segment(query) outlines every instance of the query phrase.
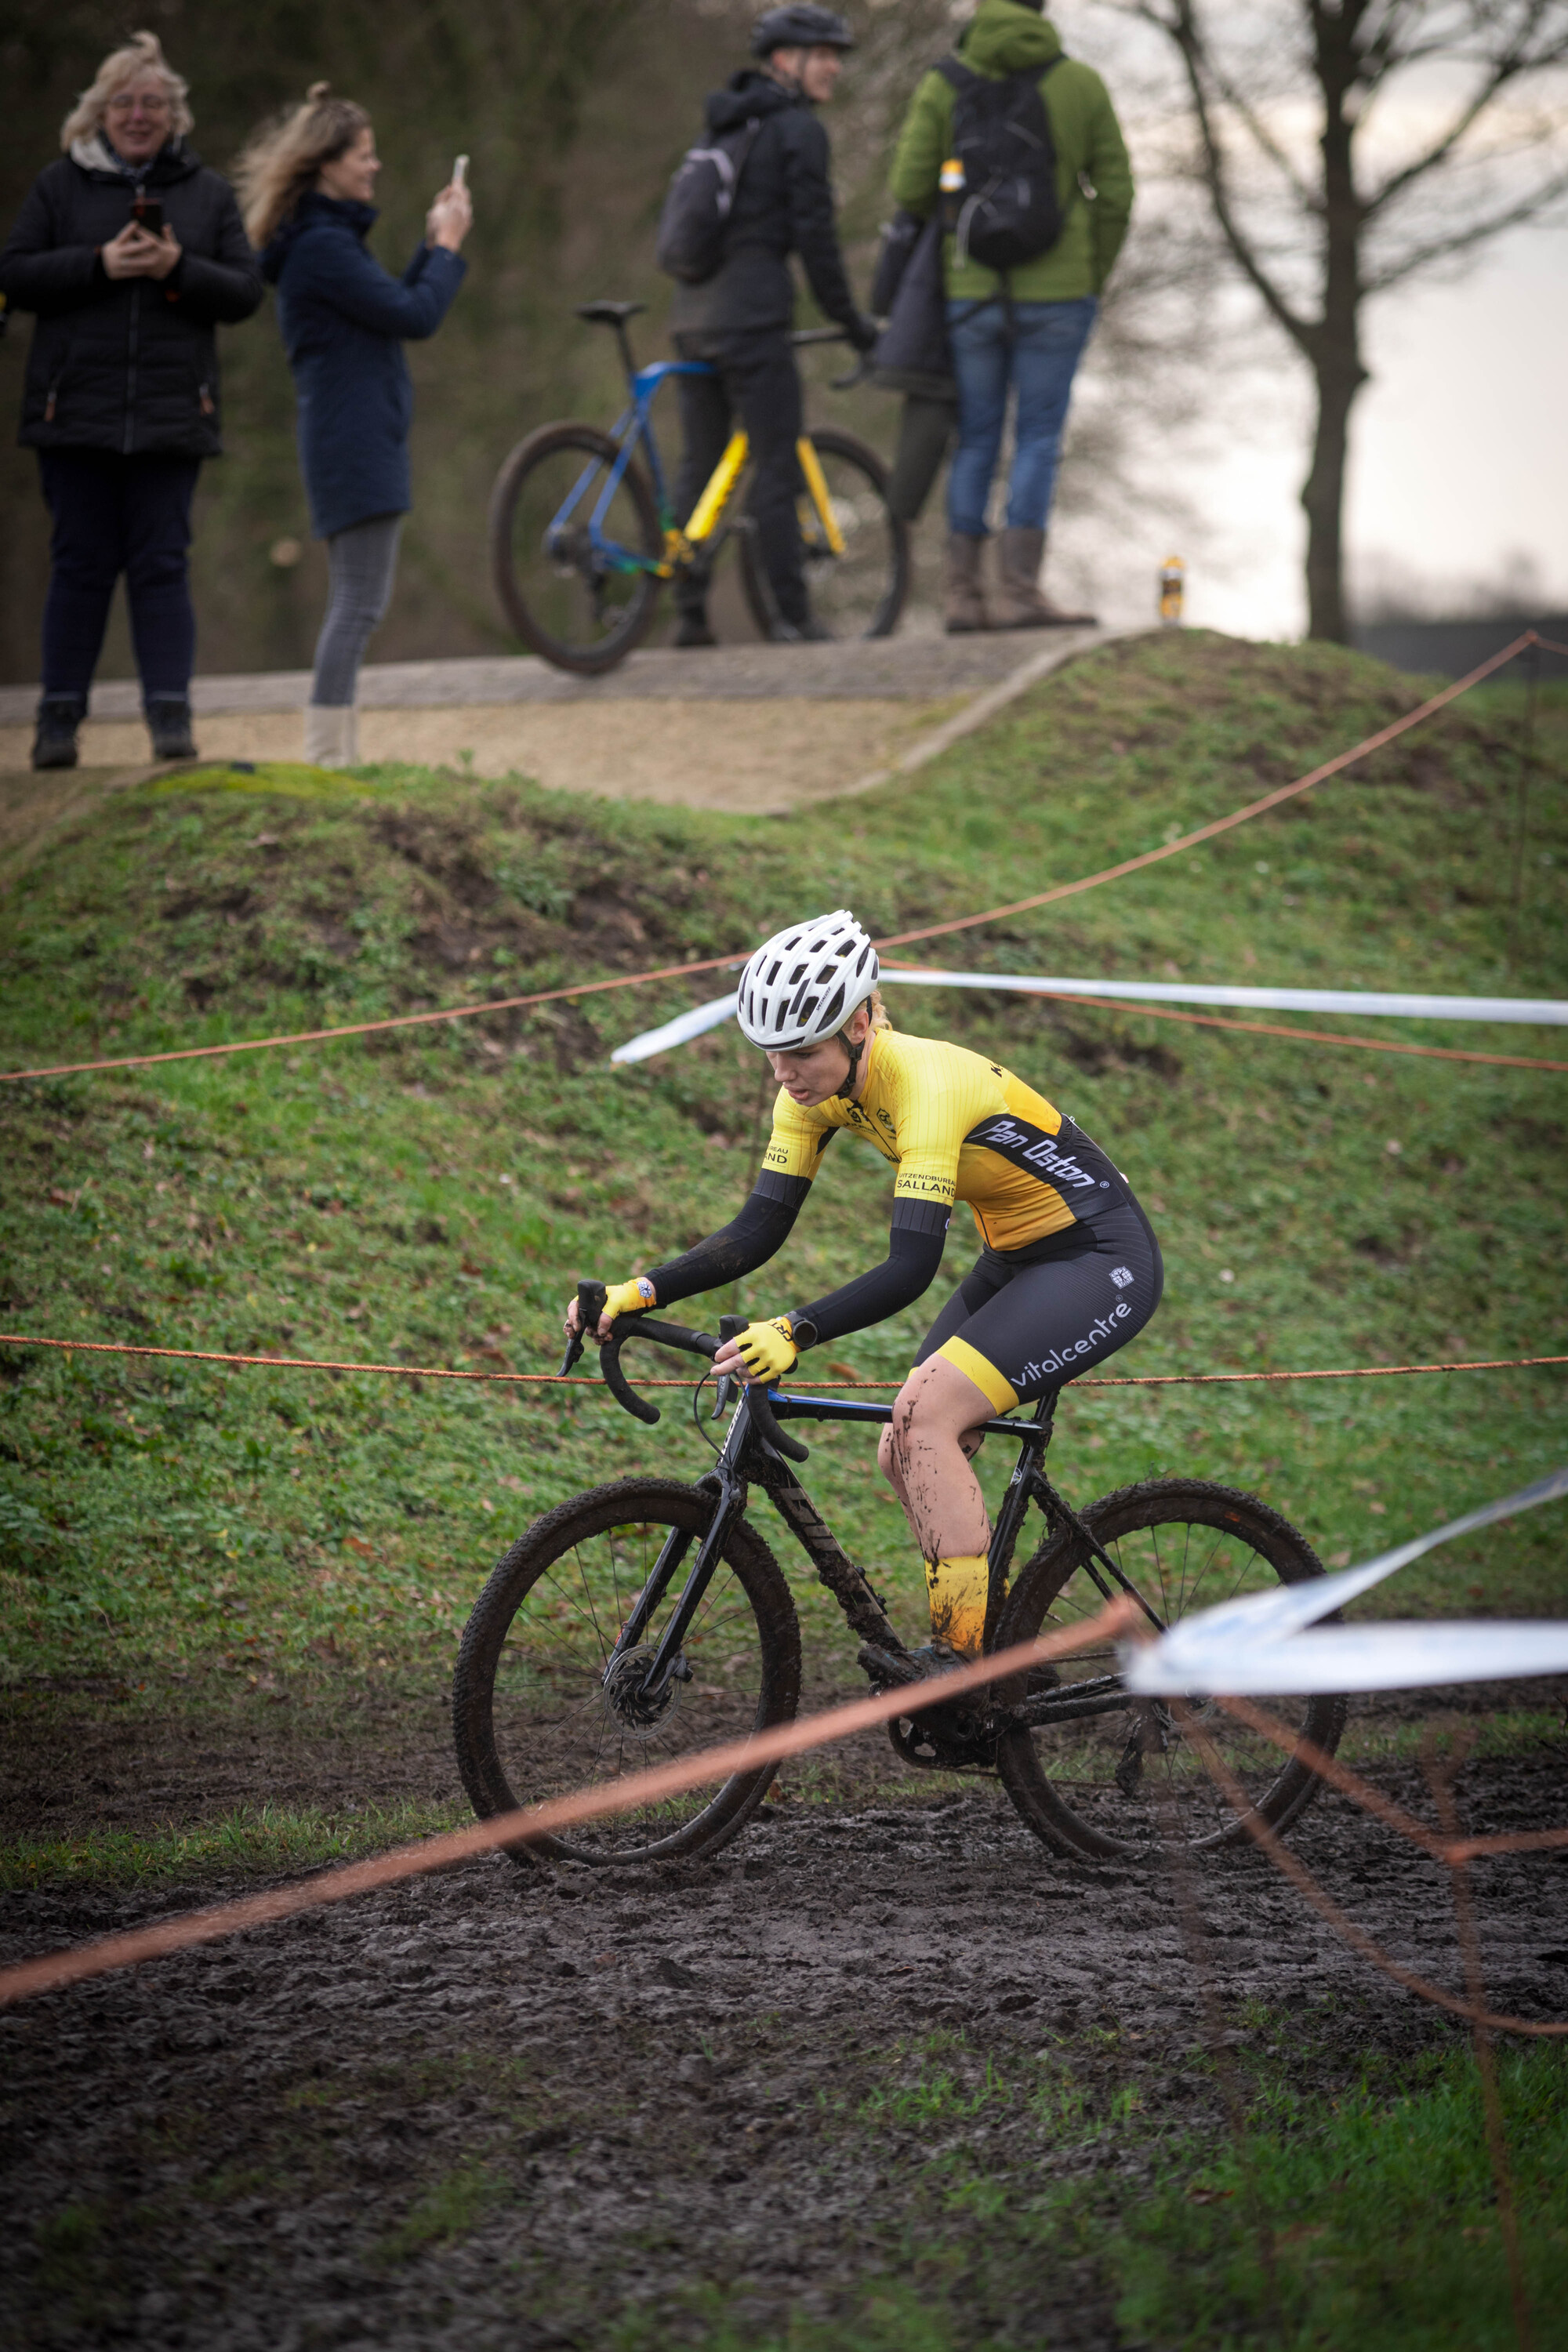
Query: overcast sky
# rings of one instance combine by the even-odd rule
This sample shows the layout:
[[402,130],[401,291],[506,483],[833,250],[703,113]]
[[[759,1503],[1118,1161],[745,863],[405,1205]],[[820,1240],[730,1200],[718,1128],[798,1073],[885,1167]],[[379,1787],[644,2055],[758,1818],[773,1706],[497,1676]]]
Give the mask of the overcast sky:
[[[1356,558],[1384,559],[1437,586],[1494,577],[1517,555],[1534,560],[1553,608],[1568,611],[1568,230],[1517,232],[1490,249],[1459,284],[1419,286],[1369,309],[1368,350],[1373,374],[1355,410],[1347,530],[1353,580]],[[1218,528],[1215,545],[1194,558],[1189,571],[1188,619],[1248,635],[1299,635],[1306,617],[1300,574],[1305,527],[1297,500],[1306,457],[1301,431],[1257,425],[1221,457],[1189,466],[1184,482]],[[1300,373],[1281,350],[1281,372]]]
[[[1495,580],[1522,559],[1556,610],[1568,607],[1568,227],[1519,230],[1485,246],[1452,282],[1418,277],[1363,308],[1363,348],[1373,374],[1354,409],[1345,527],[1350,589],[1402,574],[1441,605],[1444,593]],[[1252,636],[1299,635],[1306,625],[1300,486],[1309,462],[1311,407],[1308,371],[1283,336],[1266,329],[1229,361],[1215,353],[1214,425],[1204,449],[1177,432],[1156,468],[1203,520],[1188,536],[1188,619]],[[1568,158],[1568,75],[1560,70],[1485,114],[1457,175],[1425,178],[1384,225],[1382,255],[1496,210]],[[1120,0],[1051,0],[1068,48],[1103,71],[1128,132],[1140,184],[1139,207],[1183,205],[1172,179],[1191,132],[1169,46]],[[1321,100],[1298,65],[1300,11],[1288,0],[1210,0],[1203,16],[1273,139],[1309,186],[1319,178]],[[1473,89],[1470,69],[1445,58],[1397,73],[1380,94],[1356,142],[1358,184],[1366,190],[1434,144]],[[1310,314],[1317,290],[1297,211],[1278,202],[1280,179],[1232,115],[1222,131],[1242,218],[1292,299]],[[1169,527],[1150,517],[1147,546],[1121,543],[1063,513],[1058,551],[1111,620],[1144,619]]]

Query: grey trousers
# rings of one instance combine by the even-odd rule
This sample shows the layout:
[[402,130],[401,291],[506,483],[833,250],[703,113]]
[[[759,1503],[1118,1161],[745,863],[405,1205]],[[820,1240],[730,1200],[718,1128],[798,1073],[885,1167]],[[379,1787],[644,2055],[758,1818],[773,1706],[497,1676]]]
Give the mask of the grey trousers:
[[384,613],[392,593],[403,515],[391,515],[367,520],[329,538],[330,589],[327,609],[317,644],[310,701],[316,706],[349,707],[355,701],[358,671],[370,637]]

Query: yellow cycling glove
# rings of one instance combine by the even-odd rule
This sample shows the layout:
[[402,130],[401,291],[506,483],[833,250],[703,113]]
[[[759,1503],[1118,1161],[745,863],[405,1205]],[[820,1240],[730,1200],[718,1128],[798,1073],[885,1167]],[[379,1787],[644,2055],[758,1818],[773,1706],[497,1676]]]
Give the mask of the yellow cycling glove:
[[654,1285],[645,1276],[637,1276],[626,1282],[607,1286],[604,1314],[613,1320],[622,1315],[647,1311],[657,1304]]
[[770,1381],[784,1378],[798,1362],[798,1353],[793,1339],[791,1317],[784,1315],[768,1321],[749,1323],[737,1338],[736,1346],[748,1373],[756,1380]]

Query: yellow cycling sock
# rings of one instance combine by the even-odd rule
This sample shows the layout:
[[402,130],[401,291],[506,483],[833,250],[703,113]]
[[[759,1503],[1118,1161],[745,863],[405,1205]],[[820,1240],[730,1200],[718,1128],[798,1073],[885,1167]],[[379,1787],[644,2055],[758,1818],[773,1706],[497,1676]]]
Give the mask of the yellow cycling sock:
[[989,1570],[986,1554],[947,1557],[927,1561],[926,1568],[931,1635],[966,1657],[977,1656],[982,1652],[988,1597]]

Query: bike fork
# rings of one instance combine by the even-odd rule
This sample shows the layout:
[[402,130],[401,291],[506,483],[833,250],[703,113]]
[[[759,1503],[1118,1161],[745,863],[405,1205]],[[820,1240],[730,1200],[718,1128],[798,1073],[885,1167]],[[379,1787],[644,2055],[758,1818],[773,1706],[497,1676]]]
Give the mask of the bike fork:
[[[713,1517],[640,1688],[648,1701],[660,1699],[671,1681],[690,1678],[680,1656],[683,1642],[718,1566],[729,1531],[745,1506],[745,1483],[735,1475],[731,1455],[736,1423],[731,1426],[731,1438],[704,1486],[718,1486],[718,1501]],[[605,1679],[616,1661],[637,1645],[654,1612],[695,1539],[689,1531],[672,1530],[606,1662]]]

